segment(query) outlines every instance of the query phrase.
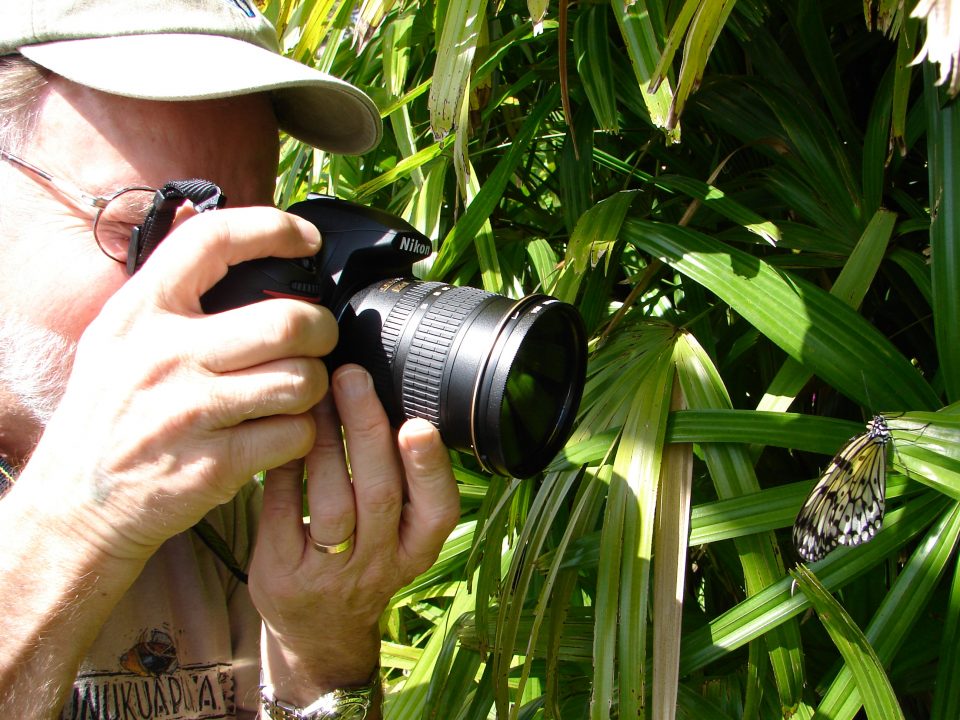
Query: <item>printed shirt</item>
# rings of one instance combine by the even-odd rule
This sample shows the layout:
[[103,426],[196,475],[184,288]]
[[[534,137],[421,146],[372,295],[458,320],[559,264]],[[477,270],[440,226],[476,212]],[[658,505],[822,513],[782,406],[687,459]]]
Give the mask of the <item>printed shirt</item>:
[[[249,598],[247,586],[238,581],[192,531],[172,538],[159,549],[109,617],[80,667],[74,686],[60,717],[66,720],[207,720],[257,717],[258,699],[260,619]],[[212,511],[207,518],[243,567],[248,565],[260,500],[260,487],[253,482],[232,501]]]

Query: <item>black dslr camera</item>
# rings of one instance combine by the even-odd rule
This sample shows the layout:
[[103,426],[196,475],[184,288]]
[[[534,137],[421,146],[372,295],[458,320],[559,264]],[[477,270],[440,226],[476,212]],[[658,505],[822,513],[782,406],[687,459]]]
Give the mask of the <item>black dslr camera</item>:
[[371,373],[379,397],[394,426],[411,417],[423,417],[437,426],[446,445],[458,450],[471,450],[485,470],[525,478],[542,471],[568,439],[585,385],[586,332],[576,308],[543,294],[515,300],[473,288],[418,280],[412,276],[412,264],[431,255],[431,241],[403,220],[388,213],[322,195],[292,205],[287,211],[311,221],[320,231],[324,242],[319,255],[295,260],[264,258],[238,264],[201,299],[205,311],[214,313],[268,298],[291,297],[325,305],[338,320],[340,338],[329,364],[359,363]]

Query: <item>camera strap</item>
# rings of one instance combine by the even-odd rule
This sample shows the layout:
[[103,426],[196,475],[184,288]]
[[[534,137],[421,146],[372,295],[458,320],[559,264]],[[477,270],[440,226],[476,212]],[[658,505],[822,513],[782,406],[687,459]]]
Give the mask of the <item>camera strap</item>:
[[127,271],[130,276],[141,268],[143,264],[170,231],[178,208],[189,200],[198,212],[222,208],[226,203],[226,197],[219,186],[212,182],[204,179],[189,179],[168,182],[156,192],[151,208],[143,224],[135,227],[132,232],[127,259]]
[[223,538],[211,524],[204,517],[199,522],[193,526],[192,530],[221,562],[232,575],[243,584],[248,584],[248,576]]
[[15,481],[16,474],[13,470],[1,456],[0,459],[0,498],[11,488]]

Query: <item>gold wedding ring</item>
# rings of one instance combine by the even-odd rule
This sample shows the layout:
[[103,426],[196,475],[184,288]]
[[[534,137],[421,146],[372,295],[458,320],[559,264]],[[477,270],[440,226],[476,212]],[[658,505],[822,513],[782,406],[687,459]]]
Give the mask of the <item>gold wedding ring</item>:
[[353,548],[355,540],[355,531],[351,533],[348,537],[339,543],[331,544],[321,543],[312,536],[310,520],[309,516],[304,516],[303,522],[307,537],[314,548],[319,552],[323,554],[338,554],[346,552]]
[[309,526],[307,526],[307,535],[313,547],[319,552],[323,554],[339,554],[350,550],[354,545],[355,533],[351,533],[346,539],[338,543],[332,544],[327,544],[317,541],[311,534]]

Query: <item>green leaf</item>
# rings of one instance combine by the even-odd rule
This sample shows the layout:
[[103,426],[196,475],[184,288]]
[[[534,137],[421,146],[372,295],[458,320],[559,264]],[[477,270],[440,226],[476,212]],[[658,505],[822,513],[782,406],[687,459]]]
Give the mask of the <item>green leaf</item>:
[[[960,532],[960,506],[955,502],[948,506],[918,545],[891,588],[884,596],[880,605],[865,631],[866,638],[874,650],[879,663],[889,664],[905,639],[921,618],[944,570],[953,555]],[[894,715],[878,714],[876,708],[870,709],[873,689],[865,687],[856,670],[848,661],[847,666],[841,670],[823,697],[819,710],[828,717],[852,720],[862,703],[870,717],[895,717]]]
[[[688,674],[711,663],[800,613],[808,606],[804,596],[791,594],[791,579],[784,578],[711,620],[707,627],[693,631],[685,636],[681,658],[681,675]],[[839,589],[864,573],[875,571],[876,566],[926,528],[947,506],[947,500],[936,493],[928,493],[915,499],[910,505],[888,512],[884,520],[884,527],[870,542],[857,548],[839,548],[815,565],[817,574],[823,584],[831,591]]]
[[428,103],[431,119],[431,128],[436,139],[445,138],[454,126],[464,94],[469,88],[469,75],[480,34],[480,24],[485,21],[487,0],[451,0],[445,16],[437,50],[437,56]]
[[848,94],[843,86],[835,55],[830,49],[831,40],[823,18],[824,6],[816,0],[801,0],[795,11],[790,12],[791,21],[795,26],[800,46],[811,72],[815,77],[820,94],[830,111],[831,116],[845,141],[852,142],[860,139],[860,134],[855,128],[848,100]]
[[707,61],[728,17],[734,6],[736,0],[701,0],[687,31],[680,73],[667,120],[667,128],[676,127],[689,96],[698,88],[702,80]]
[[892,686],[876,653],[862,632],[844,609],[823,586],[809,569],[801,565],[790,573],[797,581],[799,588],[807,597],[853,675],[866,710],[868,718],[891,720],[904,717]]
[[517,702],[508,711],[507,702],[507,689],[514,655],[526,656],[519,685],[521,694],[529,676],[539,631],[545,619],[546,605],[544,598],[549,598],[549,590],[543,595],[533,619],[533,626],[520,638],[519,629],[527,595],[535,576],[536,567],[532,559],[539,555],[549,536],[557,515],[565,505],[568,492],[577,477],[576,472],[549,476],[539,490],[516,543],[526,551],[513,554],[499,598],[499,612],[495,642],[491,660],[494,681],[497,688],[495,695],[498,714],[505,718],[516,718],[520,706]]
[[902,248],[898,248],[889,255],[889,259],[902,268],[909,276],[916,287],[928,304],[932,304],[932,286],[930,274],[930,267],[927,261],[918,253],[908,251]]
[[685,0],[679,12],[675,18],[652,80],[648,88],[648,92],[654,92],[662,81],[666,78],[671,67],[676,53],[688,31],[690,24],[700,5],[700,0]]
[[956,691],[954,682],[960,669],[960,565],[955,564],[947,602],[946,615],[934,692],[933,705],[931,711],[931,720],[950,720],[960,716],[960,695]]
[[549,242],[542,238],[535,238],[526,244],[526,251],[529,257],[538,282],[539,288],[545,292],[552,286],[558,273],[558,260],[554,250]]
[[585,274],[588,269],[599,265],[603,259],[608,270],[613,254],[613,249],[617,243],[623,221],[631,204],[636,196],[636,191],[623,191],[601,200],[582,215],[571,235],[566,258],[570,271],[579,276]]
[[911,16],[904,18],[904,24],[898,36],[897,43],[897,49],[891,117],[891,145],[903,152],[906,145],[906,119],[914,68],[913,58],[917,57],[919,48],[916,44],[920,22]]
[[[422,717],[430,689],[430,680],[434,673],[435,666],[444,651],[445,641],[443,633],[434,633],[425,646],[414,668],[405,675],[405,679],[384,695],[384,715],[394,720],[418,720]],[[457,620],[471,609],[473,601],[467,590],[467,582],[459,583],[452,602],[438,623],[440,627],[452,627]]]
[[629,220],[623,225],[626,239],[714,292],[785,352],[867,409],[931,408],[939,404],[935,393],[911,364],[883,335],[845,304],[802,279],[774,269],[762,260],[727,246],[692,230],[645,221]]
[[[652,683],[651,716],[665,720],[671,720],[675,717],[679,688],[679,662],[686,569],[688,565],[687,548],[691,519],[691,501],[693,482],[693,455],[691,445],[670,443],[663,451],[657,501],[654,545],[656,552],[654,568],[652,616],[653,620]],[[671,409],[680,409],[684,405],[683,394],[675,382]]]
[[[893,213],[881,209],[876,212],[849,257],[831,290],[831,294],[855,309],[859,308],[874,279],[890,240],[896,218]],[[786,410],[813,374],[791,356],[786,360],[758,405],[758,410]]]
[[358,187],[354,190],[351,199],[357,202],[361,202],[376,193],[398,180],[408,176],[435,159],[452,140],[452,138],[448,138],[443,141],[434,143],[422,149],[412,156],[408,157],[397,163],[395,167]]
[[[659,38],[663,36],[660,4],[646,0],[616,0],[610,4],[625,43],[628,55],[639,87],[645,91],[655,76],[659,59]],[[652,123],[664,131],[669,142],[680,142],[680,124],[670,124],[670,109],[673,95],[669,82],[661,82],[655,92],[643,92],[642,96]]]
[[669,354],[664,353],[654,360],[637,384],[636,392],[627,401],[627,413],[622,434],[615,454],[601,539],[601,562],[598,570],[594,649],[595,664],[591,717],[597,720],[608,716],[614,697],[614,687],[618,684],[620,713],[636,717],[643,702],[647,656],[647,626],[652,548],[657,491],[665,430],[670,401],[673,369]]
[[[710,359],[689,334],[683,334],[677,348],[677,371],[687,404],[694,409],[728,409],[731,402],[720,377]],[[787,710],[799,704],[804,683],[802,655],[799,628],[796,623],[789,622],[769,630],[766,640],[782,707]],[[758,492],[759,485],[745,449],[737,445],[700,444],[719,498],[738,497]],[[783,576],[784,571],[776,539],[771,532],[739,538],[736,545],[748,595],[760,594]]]
[[960,235],[960,204],[956,200],[960,195],[960,106],[956,103],[941,104],[940,93],[933,83],[933,69],[928,62],[924,68],[925,102],[929,126],[927,137],[929,152],[930,212],[931,216],[930,241],[934,323],[941,373],[948,401],[960,400],[960,249],[956,240]]
[[[473,242],[479,263],[483,288],[489,292],[500,294],[505,294],[509,279],[505,277],[500,265],[497,249],[490,222],[487,218],[476,231],[474,235]],[[482,190],[476,172],[470,162],[466,159],[466,184],[461,186],[467,206],[471,207]]]
[[[414,18],[412,14],[406,14],[390,23],[383,30],[384,60],[383,70],[386,88],[394,98],[403,94],[412,52],[411,34]],[[405,157],[410,157],[416,154],[417,150],[415,133],[412,123],[408,104],[403,104],[387,115],[400,152]],[[411,178],[417,187],[421,187],[424,180],[422,170],[418,167],[411,172]]]
[[465,251],[469,248],[498,203],[512,174],[530,147],[543,120],[556,106],[560,90],[555,88],[533,108],[508,149],[490,176],[484,179],[481,188],[456,224],[444,239],[429,278],[436,279],[444,277],[462,257]]
[[728,442],[747,443],[754,442],[767,446],[782,447],[824,454],[830,456],[836,453],[837,448],[853,436],[864,431],[862,424],[839,419],[785,412],[751,411],[713,408],[690,410],[673,413],[668,438],[672,442]]
[[607,27],[608,9],[602,5],[589,7],[576,21],[574,31],[574,52],[576,59],[577,71],[600,130],[608,132],[619,132],[620,126],[617,112],[615,78]]

